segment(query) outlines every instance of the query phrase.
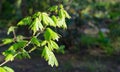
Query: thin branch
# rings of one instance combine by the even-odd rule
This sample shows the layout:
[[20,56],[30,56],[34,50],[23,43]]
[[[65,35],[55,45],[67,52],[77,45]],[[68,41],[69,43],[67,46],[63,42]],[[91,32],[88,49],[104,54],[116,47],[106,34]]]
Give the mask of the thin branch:
[[[4,61],[4,62],[0,64],[0,66],[2,66],[10,61],[11,60],[6,60],[8,61]],[[29,40],[27,44],[23,47],[23,49],[27,47],[31,42],[31,40]],[[21,53],[19,51],[18,53],[14,55],[14,58],[19,54]],[[36,37],[38,37],[41,33],[40,31],[37,35],[36,33]],[[16,37],[15,33],[14,36],[15,37]],[[28,51],[28,53],[29,53],[29,52]]]
[[17,37],[15,31],[13,29],[14,41],[16,41]]
[[[11,60],[7,60],[3,62],[0,64],[0,66],[2,66],[10,61]],[[21,53],[19,52],[13,56],[14,58],[19,54]]]
[[4,44],[0,44],[0,47],[6,45]]

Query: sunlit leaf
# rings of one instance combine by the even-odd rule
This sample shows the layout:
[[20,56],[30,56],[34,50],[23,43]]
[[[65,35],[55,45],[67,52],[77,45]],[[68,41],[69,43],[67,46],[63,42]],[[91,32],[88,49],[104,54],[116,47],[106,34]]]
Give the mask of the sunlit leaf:
[[36,18],[42,19],[41,18],[41,12],[37,12],[31,17]]
[[49,50],[49,49],[46,45],[42,53],[42,55],[45,59],[45,60],[49,62],[47,63],[53,67],[54,65],[57,66],[58,66],[58,62],[55,56],[51,50]]
[[[5,72],[13,72],[15,71],[11,68],[6,66],[2,67],[7,71]],[[1,72],[1,71],[0,70],[0,72]]]
[[37,31],[41,30],[41,32],[43,28],[43,24],[42,26],[40,19],[39,21],[39,18],[35,18],[35,19],[31,25],[30,27],[32,31],[33,29],[34,35]]
[[62,19],[63,18],[65,18],[64,10],[62,9],[60,9],[59,13],[59,17]]
[[16,50],[20,48],[22,48],[26,45],[27,41],[21,41],[19,42],[18,42],[10,46],[9,50]]
[[38,39],[34,36],[31,40],[31,43],[36,44],[34,45],[40,46],[40,43]]
[[3,44],[8,44],[13,42],[13,39],[7,38],[2,40]]
[[41,43],[41,47],[42,46],[46,45],[47,41],[42,41]]
[[8,54],[5,58],[6,61],[13,61],[14,59],[14,55],[10,54]]
[[19,21],[17,25],[30,25],[32,21],[32,18],[29,16],[24,18],[20,21]]
[[59,39],[59,35],[51,29],[49,28],[47,28],[44,34],[44,38],[47,40],[52,40],[50,39],[54,40],[58,40]]
[[7,34],[9,35],[10,33],[14,31],[17,27],[13,26],[9,27]]
[[53,20],[49,17],[47,13],[42,13],[42,20],[45,25],[55,26],[54,27],[56,26]]
[[56,26],[58,23],[58,18],[57,20],[56,16],[52,16],[52,19],[54,22]]
[[57,26],[61,28],[66,29],[67,27],[65,20],[66,19],[59,19],[58,24]]
[[54,49],[58,49],[59,47],[57,43],[51,40],[49,41],[48,42],[48,48],[52,51]]
[[8,72],[2,67],[0,67],[0,72]]

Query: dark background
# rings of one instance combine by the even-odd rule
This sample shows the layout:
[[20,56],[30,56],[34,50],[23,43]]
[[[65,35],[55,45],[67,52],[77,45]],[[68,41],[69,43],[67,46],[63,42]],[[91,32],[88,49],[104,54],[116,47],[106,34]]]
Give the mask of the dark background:
[[[47,62],[45,62],[37,51],[31,54],[32,55],[32,59],[28,60],[29,59],[17,60],[13,62],[8,63],[9,66],[13,68],[16,72],[119,72],[120,70],[120,57],[119,59],[120,51],[120,2],[116,0],[66,0],[0,0],[0,40],[5,37],[10,37],[6,35],[7,30],[9,26],[16,25],[18,21],[19,21],[23,18],[29,15],[31,15],[38,11],[43,11],[41,12],[48,11],[48,7],[59,4],[63,4],[63,5],[70,15],[72,19],[66,19],[67,24],[69,29],[65,30],[60,30],[59,32],[61,33],[62,37],[59,42],[60,45],[64,45],[65,46],[64,50],[55,53],[59,62],[59,67],[53,67],[48,66]],[[24,33],[25,35],[29,35],[29,32],[25,29],[27,28],[22,28],[17,32],[20,33]],[[4,51],[7,47],[8,46],[4,46],[0,47],[0,52]],[[0,62],[2,61],[2,57],[1,55]]]

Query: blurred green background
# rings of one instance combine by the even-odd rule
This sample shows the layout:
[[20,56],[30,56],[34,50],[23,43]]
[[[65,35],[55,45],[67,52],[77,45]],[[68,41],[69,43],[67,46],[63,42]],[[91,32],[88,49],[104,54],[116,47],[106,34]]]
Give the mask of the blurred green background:
[[[45,64],[46,68],[41,66],[41,71],[33,70],[32,72],[80,72],[119,72],[120,68],[120,57],[119,59],[120,51],[120,1],[118,0],[0,0],[0,30],[1,34],[0,36],[2,36],[2,32],[12,25],[16,25],[18,21],[25,17],[29,15],[31,15],[38,11],[43,11],[41,12],[48,11],[49,7],[54,5],[63,4],[63,5],[70,15],[72,19],[68,20],[67,21],[68,29],[64,31],[65,30],[59,30],[60,34],[61,32],[62,37],[59,42],[59,44],[62,44],[61,48],[57,53],[58,59],[60,62],[60,67],[52,69]],[[26,66],[24,70],[21,66],[22,72],[26,72]],[[21,32],[25,30],[23,29],[22,28]],[[109,66],[109,64],[113,65],[114,66]],[[25,33],[28,34],[27,30]],[[17,63],[19,70],[19,62],[18,65]],[[34,62],[34,58],[33,61],[31,62]],[[35,69],[34,66],[33,69]],[[16,62],[15,65],[16,67]]]

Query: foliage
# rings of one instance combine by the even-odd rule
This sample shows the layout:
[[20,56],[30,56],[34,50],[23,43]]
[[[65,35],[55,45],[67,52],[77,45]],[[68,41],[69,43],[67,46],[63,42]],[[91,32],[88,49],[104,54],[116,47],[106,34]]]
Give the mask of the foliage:
[[[6,50],[2,53],[5,57],[5,62],[1,63],[0,66],[0,72],[15,72],[10,68],[5,66],[4,68],[3,66],[4,64],[10,61],[12,61],[16,58],[31,58],[29,53],[30,53],[37,49],[41,49],[42,50],[42,54],[41,56],[47,61],[49,62],[47,63],[53,67],[54,65],[57,66],[58,66],[58,62],[53,52],[55,52],[53,51],[59,49],[59,46],[56,41],[58,41],[61,36],[56,32],[55,32],[53,28],[61,28],[66,29],[67,27],[65,20],[66,18],[70,18],[69,14],[66,11],[63,7],[64,6],[60,5],[58,6],[54,6],[49,9],[51,13],[50,13],[42,12],[37,12],[31,16],[28,16],[24,18],[20,21],[18,22],[17,26],[11,26],[8,30],[7,34],[13,33],[14,37],[15,38],[7,38],[3,39],[3,44],[10,44],[11,46]],[[28,39],[25,38],[27,37],[20,35],[16,35],[15,30],[20,27],[25,27],[23,26],[28,26],[28,28],[31,32],[32,30],[32,36]],[[53,14],[52,13],[53,12],[55,12],[55,15]],[[29,50],[28,48],[27,50],[28,46],[30,46]],[[56,7],[58,8],[55,8]]]

